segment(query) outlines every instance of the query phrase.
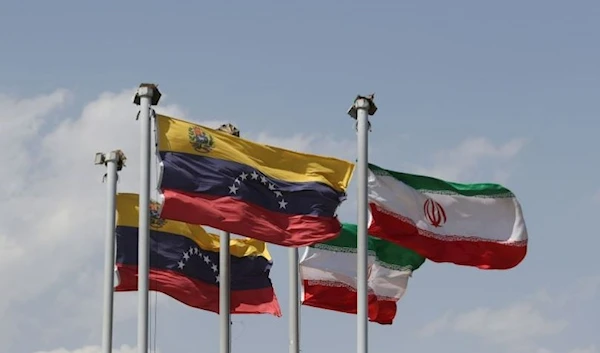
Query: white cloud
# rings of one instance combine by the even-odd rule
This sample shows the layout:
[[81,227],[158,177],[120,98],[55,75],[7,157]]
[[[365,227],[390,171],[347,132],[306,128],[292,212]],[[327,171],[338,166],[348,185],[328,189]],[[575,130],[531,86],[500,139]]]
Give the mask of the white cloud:
[[[34,353],[101,353],[102,351],[100,346],[85,346],[85,347],[72,350],[64,349],[66,348],[61,348],[49,351],[39,351]],[[112,353],[137,353],[137,347],[131,347],[127,345],[123,345],[118,348],[113,348]],[[155,351],[150,352],[156,353],[160,353],[159,348]]]
[[[56,347],[65,342],[73,346],[78,346],[99,341],[102,300],[105,186],[101,181],[105,170],[93,164],[94,153],[122,149],[128,157],[127,165],[120,174],[118,187],[120,191],[136,192],[139,179],[139,123],[136,119],[137,107],[131,103],[135,88],[116,93],[103,93],[69,118],[54,119],[54,115],[65,115],[64,110],[72,94],[64,89],[32,98],[22,99],[0,95],[0,107],[2,126],[0,130],[0,147],[4,152],[0,158],[0,191],[5,197],[0,206],[0,277],[11,289],[0,291],[0,352],[30,352],[43,347]],[[325,150],[335,155],[343,154],[347,149],[345,145],[320,137],[297,135],[290,138],[274,138],[267,134],[255,131],[261,141],[301,150],[314,151],[314,144],[325,144]],[[126,320],[136,314],[137,293],[118,293],[115,297],[115,313],[117,321]],[[168,102],[164,95],[156,112],[186,119],[183,109]],[[73,351],[61,349],[48,352],[57,353],[90,353],[99,351],[99,347],[89,346]],[[193,119],[206,126],[219,126],[224,121],[201,121]],[[134,349],[123,345],[118,352],[127,353]]]
[[436,153],[432,165],[425,167],[417,167],[417,173],[428,175],[452,181],[471,181],[475,178],[480,177],[477,169],[481,168],[482,163],[491,164],[490,168],[485,168],[492,171],[493,181],[500,183],[506,182],[510,174],[510,166],[509,162],[522,150],[526,143],[526,140],[521,138],[511,140],[501,145],[496,145],[486,138],[479,137],[464,139],[457,147]]
[[503,343],[516,344],[525,343],[532,339],[553,335],[559,333],[567,327],[567,323],[563,320],[546,317],[529,303],[518,303],[502,308],[478,308],[464,313],[456,314],[448,313],[427,325],[420,332],[421,336],[428,337],[432,336],[439,332],[446,330],[475,335],[496,343]]
[[[10,290],[0,290],[0,351],[18,351],[27,337],[38,336],[40,344],[56,342],[62,337],[79,337],[84,342],[99,335],[102,285],[105,186],[101,182],[104,169],[93,164],[93,156],[97,151],[106,152],[120,147],[129,157],[127,166],[120,174],[119,190],[136,192],[139,178],[139,122],[135,120],[137,107],[132,104],[133,88],[118,93],[104,93],[85,106],[77,118],[61,119],[52,124],[47,122],[51,116],[64,106],[71,94],[63,89],[50,94],[24,99],[0,96],[0,111],[3,115],[0,133],[0,146],[4,151],[0,160],[4,167],[0,169],[0,189],[5,198],[0,207],[2,218],[0,225],[0,276],[4,283],[10,283]],[[134,314],[136,296],[120,293],[116,296],[115,309],[118,321]],[[156,111],[180,117],[185,116],[179,107],[163,101]],[[27,326],[27,332],[18,328]]]
[[[449,312],[421,328],[418,334],[423,338],[432,337],[441,332],[455,332],[479,337],[488,342],[498,345],[514,352],[527,352],[550,353],[555,351],[541,346],[547,340],[554,337],[566,337],[567,330],[570,326],[564,315],[557,314],[556,309],[561,308],[568,311],[579,306],[586,306],[594,299],[600,288],[600,278],[595,276],[576,279],[573,284],[565,286],[562,291],[550,294],[544,290],[540,291],[517,302],[501,307],[482,307],[459,313]],[[586,348],[569,352],[585,352],[596,353],[596,347],[592,345]]]
[[595,345],[591,345],[585,348],[579,348],[569,351],[569,353],[596,353],[600,352],[600,351]]
[[499,309],[479,308],[469,312],[457,315],[454,319],[452,324],[455,331],[463,333],[470,333],[500,343],[511,343],[529,341],[527,340],[553,335],[559,333],[567,327],[567,322],[560,319],[554,319],[547,317],[529,303],[519,303],[508,307]]
[[342,140],[336,139],[329,135],[323,133],[319,133],[311,135],[301,134],[296,134],[292,136],[274,136],[267,132],[261,132],[257,134],[250,134],[248,138],[261,143],[307,153],[333,156],[342,159],[354,161],[356,153],[356,140]]

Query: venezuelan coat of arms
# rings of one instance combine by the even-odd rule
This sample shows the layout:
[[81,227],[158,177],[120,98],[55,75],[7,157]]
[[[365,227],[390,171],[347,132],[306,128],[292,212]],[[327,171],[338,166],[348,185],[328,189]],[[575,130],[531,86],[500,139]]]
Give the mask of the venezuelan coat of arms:
[[161,228],[166,222],[167,221],[161,218],[160,217],[160,205],[159,203],[155,201],[151,201],[150,206],[150,226],[153,228]]
[[189,128],[188,132],[189,140],[191,144],[195,151],[203,153],[207,153],[211,151],[214,147],[214,143],[213,139],[211,135],[206,133],[201,127],[195,126]]

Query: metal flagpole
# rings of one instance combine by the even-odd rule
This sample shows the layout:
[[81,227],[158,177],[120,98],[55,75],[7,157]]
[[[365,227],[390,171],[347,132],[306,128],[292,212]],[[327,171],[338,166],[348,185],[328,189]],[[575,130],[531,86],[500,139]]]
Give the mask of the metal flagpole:
[[113,311],[114,287],[115,225],[115,216],[117,184],[117,173],[124,167],[125,155],[119,150],[109,152],[108,156],[103,153],[96,153],[95,160],[95,165],[105,165],[107,170],[105,177],[107,184],[107,204],[105,234],[105,263],[103,316],[102,337],[102,353],[112,353],[112,347]]
[[141,83],[134,98],[134,104],[139,105],[140,109],[138,115],[140,122],[140,177],[138,243],[138,346],[138,353],[148,353],[148,347],[149,275],[149,208],[150,204],[151,134],[151,105],[157,105],[160,99],[161,95],[155,84]]
[[[220,235],[219,276],[219,303],[220,333],[220,353],[231,353],[231,313],[230,300],[231,281],[230,258],[230,233],[222,231]],[[226,132],[234,136],[240,137],[240,131],[231,124],[223,124],[217,129]]]
[[300,353],[299,332],[299,311],[300,313],[299,307],[300,303],[299,296],[299,263],[298,248],[288,248],[289,258],[289,312],[289,353]]
[[231,353],[231,336],[230,291],[230,238],[230,233],[228,232],[222,231],[220,235],[220,252],[219,275],[219,301],[220,333],[220,353]]
[[369,119],[369,115],[374,115],[377,109],[373,101],[374,95],[368,96],[357,96],[352,107],[348,110],[348,114],[353,118],[357,120],[357,139],[358,143],[357,156],[357,186],[358,190],[357,197],[358,206],[357,225],[357,342],[357,353],[368,353],[368,347],[368,232],[368,135],[370,127]]

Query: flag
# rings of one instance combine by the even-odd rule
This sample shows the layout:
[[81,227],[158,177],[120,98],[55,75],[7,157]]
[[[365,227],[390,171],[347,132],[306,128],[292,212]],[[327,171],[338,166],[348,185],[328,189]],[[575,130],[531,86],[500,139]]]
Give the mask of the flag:
[[511,191],[498,184],[462,184],[444,181],[430,177],[402,173],[386,170],[371,164],[368,183],[371,217],[370,234],[391,241],[415,251],[435,262],[446,262],[485,269],[509,269],[519,264],[524,258],[527,251],[528,235],[520,203]]
[[218,229],[284,246],[298,247],[334,238],[342,227],[335,214],[337,208],[345,197],[345,192],[354,168],[352,163],[332,158],[295,152],[279,148],[258,144],[226,133],[165,116],[157,115],[158,150],[162,168],[162,175],[159,183],[164,202],[161,214],[163,218],[210,226]]
[[[330,241],[312,245],[307,249],[300,263],[300,275],[303,286],[303,305],[353,314],[357,312],[357,259],[356,255],[357,237],[357,226],[353,224],[344,224],[338,237]],[[382,324],[391,324],[396,314],[396,303],[405,293],[409,278],[414,270],[418,269],[425,261],[423,257],[412,251],[383,240],[370,236],[368,242],[369,255],[368,260],[368,315],[370,321]]]
[[[152,201],[150,223],[150,290],[161,292],[189,306],[219,313],[219,255],[220,241],[218,236],[207,233],[202,227],[159,218],[157,213],[158,205]],[[280,317],[281,311],[269,276],[272,260],[264,242],[251,239],[232,239],[230,243],[231,265],[231,314],[270,314]],[[138,236],[139,198],[137,194],[117,194],[117,224],[116,231],[118,284],[115,291],[137,291],[138,251]]]

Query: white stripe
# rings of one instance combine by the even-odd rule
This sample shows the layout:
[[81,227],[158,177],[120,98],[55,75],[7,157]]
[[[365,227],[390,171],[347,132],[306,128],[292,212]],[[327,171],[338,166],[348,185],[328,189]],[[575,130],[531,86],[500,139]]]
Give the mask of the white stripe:
[[[322,282],[326,285],[332,285],[347,286],[356,291],[357,284],[356,273],[356,253],[336,252],[322,249],[308,248],[303,257],[300,263],[300,278],[303,280]],[[411,272],[410,270],[404,271],[393,270],[378,265],[374,256],[369,256],[368,263],[370,270],[368,281],[369,290],[373,292],[377,297],[384,299],[400,299],[405,292]]]
[[[473,197],[420,192],[390,176],[375,175],[370,171],[369,176],[369,202],[374,203],[392,213],[406,218],[419,228],[443,238],[447,237],[449,241],[454,237],[469,237],[502,242],[518,242],[527,240],[527,232],[520,204],[516,198],[506,197],[495,198],[491,197]],[[436,227],[429,222],[424,211],[424,206],[427,199],[431,199],[442,205],[446,218],[445,222]]]

